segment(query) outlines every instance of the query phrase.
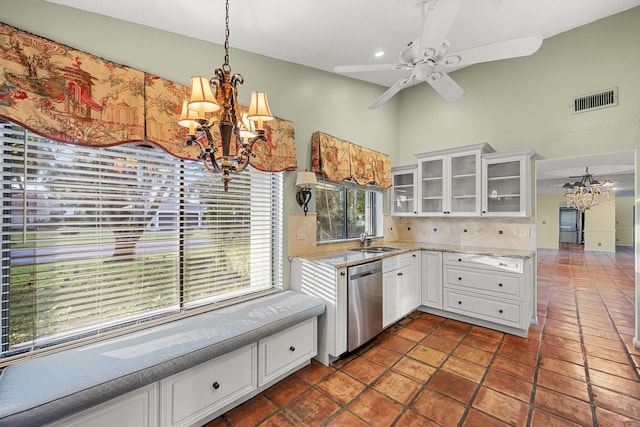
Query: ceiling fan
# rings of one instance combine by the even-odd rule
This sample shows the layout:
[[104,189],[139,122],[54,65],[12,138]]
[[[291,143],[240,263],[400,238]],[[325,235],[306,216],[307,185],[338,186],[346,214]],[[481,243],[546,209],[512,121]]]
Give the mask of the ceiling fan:
[[343,66],[334,67],[334,72],[343,73],[394,70],[410,70],[410,74],[400,79],[372,103],[369,108],[374,109],[383,104],[401,90],[421,82],[427,82],[445,99],[449,101],[459,100],[465,92],[447,73],[473,64],[530,55],[539,49],[542,43],[542,36],[535,34],[462,50],[452,53],[448,52],[450,45],[446,38],[461,6],[462,0],[420,0],[422,12],[422,29],[419,39],[412,40],[401,50],[399,64],[386,64]]

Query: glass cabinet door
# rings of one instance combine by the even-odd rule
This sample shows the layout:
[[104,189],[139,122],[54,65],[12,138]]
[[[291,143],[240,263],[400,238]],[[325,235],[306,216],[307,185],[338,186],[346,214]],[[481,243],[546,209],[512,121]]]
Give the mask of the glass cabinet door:
[[424,160],[420,162],[419,176],[420,180],[421,199],[420,212],[423,213],[442,214],[446,212],[445,201],[445,176],[446,170],[445,155]]
[[392,171],[392,200],[391,213],[394,215],[415,215],[416,213],[415,187],[416,179],[416,169],[405,171]]
[[473,213],[478,211],[478,187],[479,179],[478,156],[475,152],[471,154],[457,155],[450,156],[450,204],[449,213]]
[[530,161],[534,154],[533,150],[527,150],[521,154],[511,153],[492,153],[483,158],[483,197],[482,215],[487,216],[530,216],[530,194],[528,190],[531,184],[530,177]]

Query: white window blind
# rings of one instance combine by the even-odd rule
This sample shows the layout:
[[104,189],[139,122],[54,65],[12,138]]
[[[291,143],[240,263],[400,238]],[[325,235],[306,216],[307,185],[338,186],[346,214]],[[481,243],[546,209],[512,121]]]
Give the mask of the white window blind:
[[224,192],[219,175],[211,174],[198,162],[178,160],[158,148],[130,145],[102,148],[94,148],[60,143],[45,139],[7,122],[0,122],[3,179],[1,320],[2,328],[0,360],[32,351],[160,318],[168,321],[190,308],[263,292],[282,285],[282,176],[278,174],[250,171],[234,176],[228,192]]

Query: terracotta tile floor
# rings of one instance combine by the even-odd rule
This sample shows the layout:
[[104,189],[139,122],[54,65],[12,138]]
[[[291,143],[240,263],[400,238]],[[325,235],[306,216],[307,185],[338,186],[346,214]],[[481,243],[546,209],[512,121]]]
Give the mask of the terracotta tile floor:
[[627,248],[614,253],[582,251],[581,247],[564,246],[559,250],[539,250],[538,255],[538,325],[531,327],[527,338],[521,338],[416,311],[384,332],[372,343],[328,367],[315,362],[238,407],[211,422],[206,426],[457,426],[640,426],[640,351],[631,346],[634,329],[634,304],[633,251]]

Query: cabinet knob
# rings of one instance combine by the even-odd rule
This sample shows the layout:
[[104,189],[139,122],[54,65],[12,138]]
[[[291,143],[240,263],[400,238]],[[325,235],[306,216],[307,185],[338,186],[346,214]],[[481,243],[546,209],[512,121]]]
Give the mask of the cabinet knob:
[[503,284],[501,283],[498,284],[499,287],[503,287]]
[[462,277],[458,277],[458,280],[461,281],[462,281]]
[[398,272],[397,275],[399,276],[403,276],[403,273],[402,272]]
[[218,390],[220,386],[220,385],[217,381],[212,384],[213,389]]
[[462,301],[458,301],[458,304],[461,305],[462,303]]
[[458,262],[462,262],[462,259],[460,258],[458,258]]
[[289,349],[292,353],[293,352],[295,351],[295,347],[294,346],[290,346]]
[[500,314],[503,314],[503,310],[501,309],[498,310]]
[[487,211],[483,210],[482,213],[485,214],[486,212]]
[[341,272],[340,273],[341,276],[345,276],[347,274],[344,272],[345,271]]
[[416,254],[412,254],[412,258],[413,256],[414,258],[418,256]]

